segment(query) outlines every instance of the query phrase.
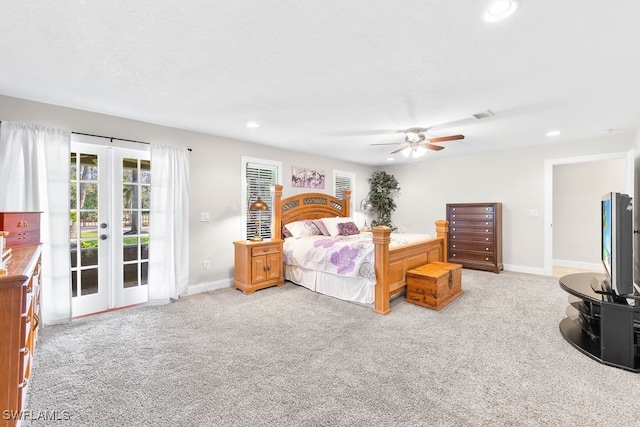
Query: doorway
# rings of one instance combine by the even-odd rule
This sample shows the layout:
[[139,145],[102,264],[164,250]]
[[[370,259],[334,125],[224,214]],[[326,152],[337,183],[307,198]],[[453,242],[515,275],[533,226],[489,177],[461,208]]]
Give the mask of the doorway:
[[72,141],[70,156],[70,243],[72,302],[72,316],[76,317],[122,307],[146,302],[148,298],[147,283],[148,271],[150,199],[150,157],[148,151]]
[[[545,160],[545,234],[544,263],[544,274],[552,276],[554,273],[554,239],[558,233],[553,233],[554,217],[557,213],[554,209],[554,168],[566,165],[574,165],[597,162],[606,162],[618,160],[623,160],[624,168],[623,181],[620,185],[623,192],[632,195],[634,186],[633,178],[634,174],[634,149],[627,152],[610,153],[587,156]],[[574,268],[592,269],[593,265],[577,263],[574,265],[569,265],[570,268]],[[594,228],[593,234],[599,237],[599,227],[596,225],[589,228]],[[603,194],[607,191],[615,191],[615,189],[608,189],[600,192]],[[576,186],[575,190],[576,194],[582,190]],[[589,185],[589,183],[584,183],[584,185]]]

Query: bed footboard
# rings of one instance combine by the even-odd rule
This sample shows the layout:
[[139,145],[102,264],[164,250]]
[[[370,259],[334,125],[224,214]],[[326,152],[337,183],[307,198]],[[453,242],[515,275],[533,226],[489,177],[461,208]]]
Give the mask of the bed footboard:
[[446,261],[447,257],[446,253],[448,233],[448,221],[439,219],[436,223],[437,238],[424,242],[416,243],[391,249],[389,248],[391,231],[390,227],[380,226],[372,229],[375,255],[375,264],[376,284],[375,291],[374,312],[385,315],[390,312],[390,301],[392,297],[403,290],[406,285],[405,277],[408,270],[431,262]]

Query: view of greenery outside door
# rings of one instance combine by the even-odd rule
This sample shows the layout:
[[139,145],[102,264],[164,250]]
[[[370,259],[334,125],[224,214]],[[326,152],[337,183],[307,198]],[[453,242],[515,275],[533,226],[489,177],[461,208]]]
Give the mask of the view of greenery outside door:
[[129,149],[72,142],[70,161],[70,239],[72,310],[73,317],[147,301],[148,256],[149,252],[150,188],[150,167],[149,152]]

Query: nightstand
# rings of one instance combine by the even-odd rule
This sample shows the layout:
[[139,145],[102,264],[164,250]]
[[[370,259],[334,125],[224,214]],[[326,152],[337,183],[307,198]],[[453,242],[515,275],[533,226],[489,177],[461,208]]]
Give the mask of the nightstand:
[[283,240],[266,240],[261,242],[247,241],[239,241],[233,242],[235,247],[234,282],[234,288],[242,290],[246,295],[267,287],[284,285],[283,258]]

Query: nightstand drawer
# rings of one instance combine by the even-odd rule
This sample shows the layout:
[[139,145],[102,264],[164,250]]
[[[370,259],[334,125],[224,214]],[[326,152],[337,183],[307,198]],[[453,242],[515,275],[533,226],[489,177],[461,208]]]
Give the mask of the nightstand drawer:
[[252,248],[252,256],[256,256],[281,253],[280,252],[280,245],[276,244],[273,245],[256,247],[257,248]]

